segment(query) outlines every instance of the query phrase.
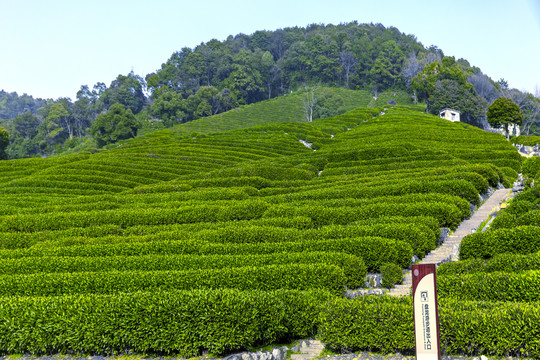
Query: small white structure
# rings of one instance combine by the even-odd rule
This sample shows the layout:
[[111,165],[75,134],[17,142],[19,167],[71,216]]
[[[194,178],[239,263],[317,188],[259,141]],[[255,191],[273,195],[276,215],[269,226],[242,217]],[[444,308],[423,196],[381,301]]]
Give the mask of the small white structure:
[[441,118],[443,118],[450,121],[456,122],[460,122],[460,112],[456,110],[448,108],[443,108],[445,109],[441,110],[439,114]]

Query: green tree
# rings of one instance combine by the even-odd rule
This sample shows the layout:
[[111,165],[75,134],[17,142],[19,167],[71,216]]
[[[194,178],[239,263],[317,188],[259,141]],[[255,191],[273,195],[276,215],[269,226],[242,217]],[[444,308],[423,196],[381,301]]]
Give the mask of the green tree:
[[9,139],[9,135],[8,131],[4,128],[0,126],[0,160],[7,160],[8,158],[6,150],[10,142]]
[[12,120],[11,127],[10,135],[14,137],[15,133],[18,137],[22,137],[24,139],[30,139],[34,138],[37,134],[37,128],[39,124],[38,118],[29,112],[23,114],[16,117]]
[[73,127],[72,120],[68,111],[61,102],[56,102],[51,108],[45,121],[49,124],[49,128],[51,131],[51,137],[53,138],[59,135],[62,131],[66,130],[70,141],[73,137]]
[[510,99],[504,97],[500,97],[493,102],[489,107],[487,113],[487,119],[489,123],[492,127],[497,128],[503,126],[505,127],[507,138],[509,138],[509,127],[511,124],[520,125],[523,120],[523,114],[520,108]]
[[180,93],[170,92],[164,92],[159,95],[150,108],[150,111],[153,116],[163,121],[165,126],[169,127],[186,120],[185,105],[185,101]]
[[91,126],[90,133],[99,147],[125,139],[135,137],[139,126],[135,117],[130,109],[126,109],[124,105],[117,103],[112,105],[107,113],[99,115]]
[[331,117],[336,116],[345,112],[343,98],[335,93],[335,92],[328,89],[322,89],[316,92],[317,100],[314,106],[313,113],[313,119],[318,119]]
[[441,62],[437,61],[432,62],[426,65],[422,71],[420,72],[413,78],[411,86],[418,98],[425,101],[427,105],[427,112],[431,112],[431,102],[433,94],[435,91],[438,80],[452,80],[469,91],[474,91],[473,85],[467,82],[467,77],[461,69],[457,65],[453,57],[444,57]]
[[434,89],[429,99],[430,105],[430,112],[437,116],[441,110],[445,108],[451,108],[460,111],[461,115],[461,121],[482,128],[485,122],[485,113],[487,108],[487,104],[486,100],[464,87],[454,80],[445,79],[437,81]]
[[119,103],[130,109],[135,115],[142,110],[145,104],[146,100],[143,90],[144,80],[140,76],[136,75],[132,71],[126,76],[120,75],[113,81],[108,89],[103,92],[101,99],[108,108],[113,104]]

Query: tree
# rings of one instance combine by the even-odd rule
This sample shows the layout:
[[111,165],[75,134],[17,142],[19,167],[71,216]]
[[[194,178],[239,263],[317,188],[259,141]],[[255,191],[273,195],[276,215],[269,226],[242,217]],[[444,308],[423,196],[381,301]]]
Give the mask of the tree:
[[330,89],[321,89],[317,95],[317,100],[314,106],[313,113],[313,119],[327,118],[339,115],[345,112],[344,103],[343,98],[335,92]]
[[343,69],[345,77],[346,83],[346,87],[349,88],[349,79],[350,75],[354,73],[357,65],[358,61],[355,57],[351,52],[341,52],[340,55],[340,63]]
[[306,122],[312,122],[314,109],[317,102],[317,97],[315,93],[318,87],[314,88],[307,88],[305,93],[305,97],[302,98],[303,105]]
[[460,85],[454,80],[445,79],[436,81],[435,88],[430,98],[430,113],[437,115],[444,108],[448,107],[460,111],[461,115],[461,121],[481,128],[486,128],[485,115],[487,104],[486,100],[480,97],[473,92]]
[[112,105],[107,113],[99,115],[91,126],[90,133],[99,147],[125,139],[135,137],[139,126],[135,117],[130,109],[126,109],[124,105],[117,103]]
[[135,115],[142,110],[146,101],[143,89],[145,82],[140,76],[136,75],[132,71],[126,76],[120,75],[113,81],[108,89],[104,91],[100,97],[107,107],[110,107],[112,104],[119,103],[132,110]]
[[402,73],[401,74],[407,88],[410,87],[411,83],[413,79],[418,73],[421,69],[421,66],[417,58],[416,54],[412,53],[405,61],[402,69]]
[[55,136],[50,136],[53,138],[62,131],[66,130],[70,141],[73,137],[73,126],[72,119],[68,111],[61,102],[56,102],[51,108],[45,121],[50,124],[50,129],[54,131]]
[[169,127],[181,122],[185,121],[186,117],[184,101],[181,94],[173,92],[163,92],[156,99],[150,108],[151,114],[155,117],[161,119],[166,127]]
[[413,79],[411,87],[415,91],[418,98],[424,100],[427,106],[426,112],[431,112],[431,105],[430,100],[436,87],[437,81],[446,79],[455,81],[455,82],[469,91],[474,91],[473,85],[467,82],[467,78],[461,69],[457,65],[453,57],[445,57],[440,61],[435,61],[426,65]]
[[497,98],[500,94],[492,80],[486,75],[480,72],[472,75],[467,78],[467,81],[472,84],[476,93],[490,103]]
[[487,114],[487,119],[489,123],[492,127],[497,128],[503,126],[505,127],[507,138],[509,138],[509,127],[511,124],[520,125],[523,120],[523,114],[519,107],[510,99],[504,97],[500,97],[491,104],[488,109]]
[[8,158],[6,151],[6,149],[10,142],[9,140],[9,136],[8,132],[5,128],[1,127],[0,128],[0,160],[7,160]]
[[30,139],[34,138],[37,134],[37,128],[40,122],[37,117],[33,115],[29,112],[23,114],[16,117],[12,121],[10,131],[11,136],[16,135],[24,139]]

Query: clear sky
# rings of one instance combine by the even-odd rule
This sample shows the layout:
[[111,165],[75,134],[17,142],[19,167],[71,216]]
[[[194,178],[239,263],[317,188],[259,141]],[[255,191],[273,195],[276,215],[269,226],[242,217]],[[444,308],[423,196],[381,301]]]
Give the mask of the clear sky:
[[224,40],[229,35],[250,34],[258,30],[273,30],[316,23],[331,24],[345,23],[356,20],[360,23],[382,23],[385,27],[394,26],[404,33],[415,35],[424,46],[436,45],[448,55],[466,59],[495,80],[505,78],[511,87],[532,92],[540,85],[540,0],[278,0],[266,1],[244,0],[0,0],[0,89],[46,98],[69,97],[73,99],[80,86],[86,84],[92,87],[97,81],[109,84],[120,74],[127,74],[132,70],[143,77],[159,68],[174,52],[186,46],[190,48],[213,39]]

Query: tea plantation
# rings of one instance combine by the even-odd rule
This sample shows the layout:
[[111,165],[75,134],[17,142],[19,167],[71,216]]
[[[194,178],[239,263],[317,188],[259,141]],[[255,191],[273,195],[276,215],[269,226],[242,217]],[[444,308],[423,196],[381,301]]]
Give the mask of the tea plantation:
[[[110,151],[43,159],[0,161],[0,353],[118,354],[125,352],[195,356],[205,351],[216,354],[317,335],[330,347],[338,349],[414,352],[411,299],[386,297],[349,300],[342,297],[346,289],[363,287],[365,275],[391,263],[407,269],[414,254],[420,258],[435,248],[441,227],[455,229],[490,187],[511,186],[521,168],[522,159],[513,146],[501,135],[490,133],[459,123],[452,123],[410,108],[397,106],[389,109],[362,107],[339,116],[310,122],[270,122],[248,127],[237,125],[226,131],[208,131],[191,124],[188,131],[163,131],[125,142]],[[440,270],[442,344],[449,353],[484,353],[540,356],[537,259],[532,258],[535,220],[534,199],[523,198],[518,209],[528,211],[493,224],[493,231],[473,237],[462,250],[462,258],[479,256],[493,260],[470,260]],[[524,270],[494,252],[507,252],[507,239],[519,238],[511,251],[522,251]]]

